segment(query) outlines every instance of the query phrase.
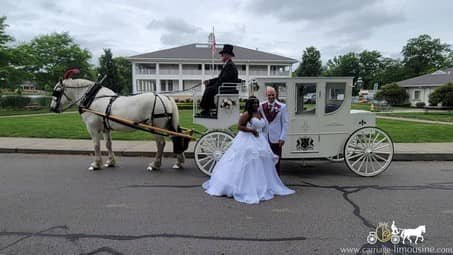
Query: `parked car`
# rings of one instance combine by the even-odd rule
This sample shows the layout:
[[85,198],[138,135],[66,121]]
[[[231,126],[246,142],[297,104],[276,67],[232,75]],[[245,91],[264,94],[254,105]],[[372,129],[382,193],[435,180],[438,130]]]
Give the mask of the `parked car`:
[[304,96],[304,103],[316,103],[316,93],[309,93],[305,95]]

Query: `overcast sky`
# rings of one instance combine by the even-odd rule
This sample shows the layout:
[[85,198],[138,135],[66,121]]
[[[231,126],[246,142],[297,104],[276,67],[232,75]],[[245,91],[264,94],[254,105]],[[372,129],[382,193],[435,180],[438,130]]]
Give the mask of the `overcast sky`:
[[83,48],[87,48],[96,60],[104,48],[111,48],[114,56],[129,56],[196,42],[207,42],[209,34],[214,26],[217,43],[228,43],[278,54],[299,60],[305,47],[314,46],[320,50],[324,64],[327,59],[351,51],[378,50],[386,56],[398,58],[401,50],[409,38],[416,37],[421,34],[428,34],[435,38],[440,38],[443,43],[453,44],[453,22],[452,18],[453,0],[317,0],[313,1],[297,0],[274,1],[270,0],[191,1],[187,0],[148,1],[142,0],[117,1],[97,0],[64,1],[36,0],[30,1],[18,0],[0,0],[0,16],[7,16],[7,33],[13,36],[18,43],[28,41],[36,36],[50,33],[67,31]]

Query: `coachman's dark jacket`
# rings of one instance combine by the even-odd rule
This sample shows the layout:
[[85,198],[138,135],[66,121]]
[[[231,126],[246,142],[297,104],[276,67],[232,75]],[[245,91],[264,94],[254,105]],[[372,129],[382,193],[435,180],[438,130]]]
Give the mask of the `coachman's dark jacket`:
[[238,72],[236,67],[231,58],[224,66],[217,78],[210,79],[208,84],[203,95],[202,99],[200,103],[201,108],[206,109],[210,109],[215,108],[214,98],[218,91],[219,86],[225,83],[235,83],[239,82],[238,77]]

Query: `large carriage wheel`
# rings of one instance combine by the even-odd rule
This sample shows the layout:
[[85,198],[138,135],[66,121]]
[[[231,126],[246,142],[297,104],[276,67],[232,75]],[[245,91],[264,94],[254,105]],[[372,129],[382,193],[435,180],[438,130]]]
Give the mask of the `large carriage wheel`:
[[326,159],[332,162],[336,162],[335,163],[339,162],[343,162],[344,160],[344,156],[343,152],[339,152],[338,154],[334,156],[328,157]]
[[210,176],[216,164],[220,159],[229,147],[234,137],[230,133],[223,131],[213,131],[205,134],[198,140],[195,146],[194,151],[194,156],[195,162],[200,171],[201,171],[205,174]]
[[353,133],[350,136],[347,140],[344,148],[345,162],[349,169],[360,176],[367,176],[365,177],[375,176],[385,171],[389,166],[392,160],[394,152],[394,147],[391,138],[381,129],[374,127],[364,127],[357,130]]

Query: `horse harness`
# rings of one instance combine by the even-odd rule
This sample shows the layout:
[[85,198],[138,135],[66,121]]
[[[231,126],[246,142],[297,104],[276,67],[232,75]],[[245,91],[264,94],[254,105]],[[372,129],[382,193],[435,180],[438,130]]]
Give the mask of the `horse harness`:
[[[88,109],[91,105],[96,99],[105,98],[109,97],[110,99],[105,111],[105,116],[103,116],[103,122],[105,130],[114,130],[111,126],[109,117],[111,114],[111,109],[114,102],[120,95],[108,95],[96,97],[97,94],[102,87],[102,85],[96,82],[85,94],[82,98],[79,107],[79,113],[82,114],[83,112],[83,107]],[[160,95],[153,92],[155,97],[153,105],[152,112],[150,118],[137,123],[145,123],[150,120],[152,126],[154,119],[159,118],[167,118],[167,123],[171,123],[169,122],[172,121],[172,114],[168,113],[165,105]],[[164,109],[164,113],[155,114],[157,98],[160,101]]]

